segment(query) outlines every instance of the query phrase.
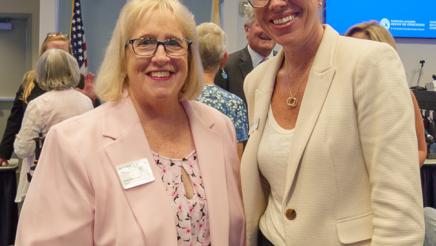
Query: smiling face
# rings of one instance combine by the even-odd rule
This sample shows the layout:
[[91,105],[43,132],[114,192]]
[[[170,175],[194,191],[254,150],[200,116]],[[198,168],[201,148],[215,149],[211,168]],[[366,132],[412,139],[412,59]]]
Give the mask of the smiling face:
[[275,45],[275,41],[272,40],[263,30],[256,19],[254,19],[251,24],[246,24],[245,23],[244,28],[249,46],[255,51],[261,55],[265,57],[269,55]]
[[301,46],[321,39],[323,31],[322,25],[318,14],[318,10],[320,6],[320,0],[270,0],[268,4],[264,7],[255,9],[256,17],[259,23],[268,34],[281,45],[285,47],[289,45],[297,46]]
[[[188,70],[188,52],[184,55],[176,58],[167,56],[163,45],[159,45],[153,57],[140,57],[135,54],[130,44],[126,49],[127,55],[126,69],[128,80],[128,88],[130,96],[139,103],[176,102],[178,101],[179,93],[187,78]],[[172,38],[176,38],[184,40],[185,36],[183,34],[182,29],[172,14],[157,11],[151,13],[151,15],[141,18],[134,29],[129,39],[146,38],[150,38],[158,40],[164,40]]]

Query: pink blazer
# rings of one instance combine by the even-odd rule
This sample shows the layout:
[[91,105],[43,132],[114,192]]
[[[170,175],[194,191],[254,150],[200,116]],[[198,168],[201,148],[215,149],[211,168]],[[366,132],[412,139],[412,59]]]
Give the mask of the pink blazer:
[[[82,245],[108,245],[133,246],[137,245],[166,246],[177,245],[176,228],[170,201],[160,178],[160,170],[153,163],[151,151],[136,112],[130,99],[126,97],[117,103],[109,102],[88,113],[65,121],[50,130],[46,140],[41,158],[30,187],[20,217],[16,241],[16,245]],[[239,160],[237,156],[234,128],[230,120],[216,110],[197,102],[182,102],[189,119],[206,193],[209,215],[211,239],[212,245],[244,245],[244,224],[242,204],[239,189]],[[156,181],[125,190],[122,186],[116,171],[116,166],[147,157]]]

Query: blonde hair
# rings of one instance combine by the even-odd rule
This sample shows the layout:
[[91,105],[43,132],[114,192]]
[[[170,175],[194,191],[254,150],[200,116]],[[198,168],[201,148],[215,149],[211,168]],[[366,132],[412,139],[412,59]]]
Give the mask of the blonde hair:
[[45,53],[41,55],[37,62],[36,66],[37,82],[40,87],[45,90],[61,90],[76,87],[80,80],[80,71],[76,59],[70,54],[60,49],[48,49]]
[[350,36],[350,37],[356,34],[357,33],[363,33],[367,36],[369,40],[377,41],[386,43],[390,45],[395,49],[396,49],[396,44],[395,40],[387,29],[381,26],[375,21],[368,21],[370,22],[365,22],[357,24],[353,26],[346,32],[345,36]]
[[[24,74],[22,81],[22,89],[23,91],[20,97],[20,98],[24,103],[28,103],[28,100],[27,100],[35,86],[36,74],[35,70],[30,70]],[[69,51],[70,53],[71,51],[71,47],[69,38],[65,35],[60,33],[48,33],[46,37],[41,45],[40,52],[40,56],[46,51],[49,43],[53,41],[64,41],[68,43]]]
[[167,15],[173,15],[177,23],[183,28],[182,33],[186,36],[183,37],[192,41],[189,49],[188,60],[188,75],[179,95],[179,100],[196,98],[201,89],[202,69],[198,49],[198,39],[195,28],[196,28],[194,18],[190,11],[177,0],[129,0],[121,10],[110,41],[96,79],[96,86],[95,90],[99,98],[105,101],[115,101],[121,98],[122,92],[129,82],[127,75],[125,66],[127,58],[126,53],[126,49],[128,41],[138,23],[143,17],[151,14],[151,12],[159,11]]
[[226,51],[226,35],[224,31],[216,24],[211,22],[206,22],[208,23],[203,23],[197,26],[197,31],[199,39],[199,50],[202,63],[203,67],[205,71],[212,71],[218,68],[223,57]]

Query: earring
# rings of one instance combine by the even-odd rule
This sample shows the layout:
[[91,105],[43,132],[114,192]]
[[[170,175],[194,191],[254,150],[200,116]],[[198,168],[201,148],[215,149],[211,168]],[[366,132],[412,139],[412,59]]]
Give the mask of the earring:
[[221,70],[221,75],[224,80],[227,80],[228,76],[226,72],[222,67]]

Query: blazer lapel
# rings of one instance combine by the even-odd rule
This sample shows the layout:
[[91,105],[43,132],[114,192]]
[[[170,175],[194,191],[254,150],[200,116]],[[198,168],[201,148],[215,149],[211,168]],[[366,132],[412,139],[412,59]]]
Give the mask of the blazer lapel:
[[[203,182],[206,193],[207,204],[209,212],[210,229],[210,233],[212,245],[224,245],[229,243],[229,227],[224,227],[219,225],[229,225],[229,220],[228,216],[222,216],[227,214],[228,209],[228,204],[226,186],[222,181],[226,179],[225,165],[225,161],[220,133],[215,131],[215,122],[207,115],[202,113],[203,111],[193,102],[184,101],[183,104],[189,119],[193,138],[197,154],[198,161]],[[222,237],[226,234],[226,238]]]
[[[146,158],[150,164],[155,181],[124,190],[125,196],[136,219],[144,234],[144,239],[148,245],[177,245],[177,235],[175,226],[165,226],[157,227],[157,225],[163,225],[162,221],[167,221],[171,224],[174,220],[172,213],[167,213],[164,211],[171,211],[171,205],[165,192],[165,188],[161,180],[161,176],[159,168],[154,164],[152,154],[135,109],[129,98],[124,98],[118,104],[114,106],[114,111],[105,122],[103,135],[108,138],[113,139],[113,141],[104,147],[106,153],[116,173],[117,166],[133,161]],[[166,237],[156,237],[156,232]]]
[[243,48],[243,52],[240,53],[240,62],[238,65],[240,69],[242,77],[243,79],[253,68],[253,66],[251,58],[247,48],[246,46],[244,50]]
[[290,154],[288,160],[288,167],[286,177],[286,187],[285,194],[283,197],[283,207],[286,207],[286,203],[290,196],[290,192],[304,152],[304,150],[309,140],[327,96],[335,73],[335,69],[332,64],[333,55],[338,35],[335,31],[328,26],[326,26],[323,38],[314,61],[309,77],[307,86],[304,95],[299,115],[296,123],[295,132],[290,150]]

